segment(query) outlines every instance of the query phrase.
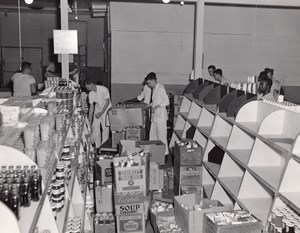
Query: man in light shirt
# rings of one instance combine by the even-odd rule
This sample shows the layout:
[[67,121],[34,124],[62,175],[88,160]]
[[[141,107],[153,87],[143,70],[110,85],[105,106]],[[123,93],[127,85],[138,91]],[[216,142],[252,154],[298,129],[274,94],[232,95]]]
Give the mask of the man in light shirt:
[[[107,88],[101,85],[96,85],[92,80],[88,79],[85,82],[85,86],[86,88],[89,92],[89,102],[90,106],[89,113],[89,120],[92,126],[93,141],[94,139],[96,146],[98,150],[102,144],[109,139],[109,127],[106,126],[105,118],[106,120],[107,111],[111,106],[110,94]],[[101,135],[101,127],[102,129],[102,138]]]
[[229,86],[229,80],[224,77],[223,75],[223,71],[221,69],[217,69],[213,71],[213,75],[216,83],[220,83],[218,84]]
[[165,154],[168,154],[167,131],[167,112],[166,108],[169,104],[169,98],[163,85],[157,82],[156,74],[152,72],[146,76],[147,85],[153,90],[152,99],[151,109],[152,113],[151,121],[150,136],[149,135],[150,140],[160,140],[166,145],[166,149]]
[[22,65],[21,72],[15,73],[11,78],[11,79],[13,83],[13,96],[18,96],[16,97],[25,96],[30,96],[36,94],[36,90],[37,90],[36,86],[36,82],[35,78],[31,75],[31,69],[32,71],[31,63],[27,62],[22,62]]
[[147,84],[146,77],[143,83],[144,87],[143,85],[143,89],[141,93],[139,93],[141,94],[137,96],[137,100],[140,101],[144,100],[143,101],[144,103],[149,104],[150,104],[151,100],[151,89]]

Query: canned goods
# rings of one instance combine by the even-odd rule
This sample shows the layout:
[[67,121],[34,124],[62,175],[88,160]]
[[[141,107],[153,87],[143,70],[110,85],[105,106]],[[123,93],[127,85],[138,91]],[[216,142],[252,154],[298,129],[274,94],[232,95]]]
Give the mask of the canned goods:
[[288,233],[295,233],[295,225],[293,223],[289,222],[287,222],[285,228],[285,232]]

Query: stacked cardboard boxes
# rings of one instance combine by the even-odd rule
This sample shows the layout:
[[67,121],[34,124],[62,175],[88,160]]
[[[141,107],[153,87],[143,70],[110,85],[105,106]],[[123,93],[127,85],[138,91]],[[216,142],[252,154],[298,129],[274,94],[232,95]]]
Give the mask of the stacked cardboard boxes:
[[181,194],[183,190],[188,193],[195,192],[199,193],[201,188],[202,182],[201,183],[202,177],[202,167],[203,149],[196,141],[188,140],[182,140],[184,141],[179,141],[175,143],[174,158],[174,194],[177,195]]
[[127,154],[128,157],[122,157],[114,158],[114,171],[115,189],[114,200],[116,213],[117,223],[117,233],[145,233],[145,220],[147,217],[146,210],[148,210],[150,200],[144,198],[148,195],[149,185],[148,187],[149,181],[148,179],[149,175],[149,154],[143,152],[139,153],[135,153],[134,156]]
[[113,161],[111,156],[101,155],[99,160],[95,162],[94,175],[95,179],[95,183],[94,187],[96,207],[95,226],[95,233],[112,233],[116,232],[116,228],[115,219],[110,216],[114,216],[113,193]]

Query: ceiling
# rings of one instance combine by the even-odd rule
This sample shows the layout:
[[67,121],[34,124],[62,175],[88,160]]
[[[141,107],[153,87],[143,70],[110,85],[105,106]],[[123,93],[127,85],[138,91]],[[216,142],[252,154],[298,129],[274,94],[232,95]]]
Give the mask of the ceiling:
[[[31,5],[27,5],[24,1],[25,0],[19,0],[22,8],[26,8],[41,9],[41,8],[46,9],[58,9],[58,8],[60,4],[60,0],[32,0],[34,1]],[[71,8],[74,3],[74,1],[77,1],[77,8],[80,9],[87,10],[89,9],[92,2],[94,3],[105,2],[107,1],[105,0],[68,0],[70,6]],[[17,8],[18,6],[18,0],[1,0],[0,3],[0,8]]]

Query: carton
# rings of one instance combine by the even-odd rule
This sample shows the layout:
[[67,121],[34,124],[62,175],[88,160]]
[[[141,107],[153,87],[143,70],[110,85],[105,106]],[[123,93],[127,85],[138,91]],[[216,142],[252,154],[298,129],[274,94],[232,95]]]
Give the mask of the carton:
[[134,152],[139,152],[140,150],[141,149],[136,146],[136,141],[134,140],[120,140],[119,149],[119,153],[121,156],[128,154],[132,154]]
[[95,224],[95,231],[93,232],[98,233],[115,233],[117,232],[116,225],[108,224]]
[[145,233],[145,222],[144,215],[143,213],[139,213],[137,214],[118,215],[117,216],[117,232],[120,233],[129,233],[127,232],[134,233]]
[[95,180],[99,180],[100,181],[100,185],[103,185],[112,184],[113,178],[113,160],[111,159],[101,159],[98,161],[96,161],[95,172]]
[[112,131],[121,131],[125,129],[126,126],[127,128],[127,122],[126,113],[124,108],[114,108],[108,111],[109,124]]
[[[227,206],[223,206],[218,200],[201,199],[199,195],[193,194],[187,194],[189,195],[175,196],[174,203],[174,207],[175,219],[180,227],[184,232],[195,233],[208,233],[204,229],[204,214],[212,212],[229,211],[232,209]],[[202,204],[201,206],[201,210],[194,210],[194,206],[200,203],[200,200]],[[184,208],[184,206],[188,208]]]
[[[219,221],[215,221],[214,218],[214,213],[209,213],[211,214],[205,214],[205,233],[238,233],[242,232],[253,233],[261,233],[262,231],[262,226],[261,222],[251,215],[247,217],[234,217],[234,223],[233,223],[229,221],[223,221],[222,223]],[[238,211],[230,212],[223,212],[223,214],[230,214],[230,216],[238,216],[240,211],[243,214],[248,211],[242,210],[236,210]]]
[[144,199],[143,192],[128,192],[124,193],[115,193],[114,195],[115,209],[117,215],[135,214],[140,213],[144,213]]
[[203,154],[203,149],[199,144],[198,142],[194,141],[192,142],[195,143],[199,146],[196,148],[187,148],[184,146],[179,146],[176,142],[175,144],[174,157],[175,155],[174,162],[175,163],[185,166],[194,165],[200,165],[202,164]]
[[149,186],[149,190],[156,190],[163,189],[164,182],[163,178],[163,169],[160,169],[157,163],[153,162],[150,162],[150,171]]
[[147,151],[149,151],[151,155],[150,162],[155,162],[159,164],[160,165],[164,165],[165,163],[165,148],[166,146],[162,141],[158,140],[153,140],[151,141],[139,141],[135,144],[141,149]]
[[97,213],[102,212],[113,212],[113,197],[112,186],[108,187],[104,186],[99,186],[95,185],[95,195],[96,207],[96,211]]
[[120,140],[124,140],[125,138],[125,131],[118,132],[116,131],[112,131],[112,148],[117,148],[120,141]]
[[200,187],[202,183],[202,167],[200,166],[179,166],[178,164],[174,164],[174,180],[176,179],[177,183],[178,181],[180,185],[185,186],[191,186]]
[[169,211],[167,211],[154,213],[150,211],[150,221],[154,231],[154,233],[158,233],[158,223],[166,226],[173,222],[175,222],[174,209],[173,209]]
[[144,129],[141,127],[136,128],[132,127],[133,128],[128,127],[130,128],[126,128],[126,140],[131,140],[140,141],[144,139]]
[[[148,174],[149,168],[150,167],[146,168],[150,164],[146,162],[145,161],[146,158],[142,158],[139,156],[136,156],[132,157],[134,162],[136,162],[142,165],[138,166],[128,167],[115,167],[114,169],[115,187],[115,192],[124,192],[143,191],[144,195],[146,195],[148,191],[149,186],[148,185]],[[124,157],[118,157],[120,158],[113,158],[114,164],[120,162],[124,161]]]
[[141,108],[127,108],[125,109],[127,120],[127,126],[130,127],[136,127],[143,126],[144,124],[144,115],[143,111],[145,111]]

